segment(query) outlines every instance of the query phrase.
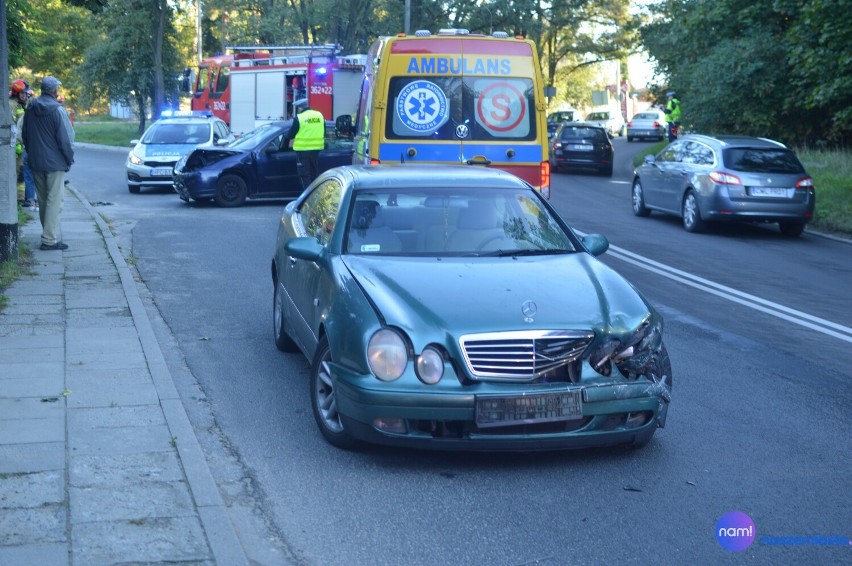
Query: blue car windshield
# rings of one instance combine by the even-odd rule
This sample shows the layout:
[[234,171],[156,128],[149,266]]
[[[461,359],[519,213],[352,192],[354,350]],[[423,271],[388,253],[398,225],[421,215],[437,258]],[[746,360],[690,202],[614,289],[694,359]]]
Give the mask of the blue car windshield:
[[266,124],[248,132],[229,144],[229,148],[235,148],[250,151],[255,149],[265,141],[271,133],[278,132],[280,128],[272,124]]
[[513,190],[462,187],[456,188],[434,188],[369,190],[355,193],[350,210],[345,248],[349,254],[380,255],[478,256],[513,255],[532,255],[575,252],[578,248],[563,226],[533,191],[521,189]]

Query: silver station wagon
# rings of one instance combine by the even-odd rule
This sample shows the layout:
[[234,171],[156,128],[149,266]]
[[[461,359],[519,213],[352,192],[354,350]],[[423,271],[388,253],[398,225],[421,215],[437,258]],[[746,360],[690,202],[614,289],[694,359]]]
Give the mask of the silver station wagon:
[[632,205],[635,216],[648,216],[652,210],[679,215],[687,232],[697,232],[706,228],[708,222],[728,221],[777,222],[783,235],[794,237],[799,236],[813,216],[815,201],[814,183],[795,153],[779,142],[761,138],[730,136],[687,135],[675,140],[657,155],[646,156],[644,163],[635,170],[632,192]]

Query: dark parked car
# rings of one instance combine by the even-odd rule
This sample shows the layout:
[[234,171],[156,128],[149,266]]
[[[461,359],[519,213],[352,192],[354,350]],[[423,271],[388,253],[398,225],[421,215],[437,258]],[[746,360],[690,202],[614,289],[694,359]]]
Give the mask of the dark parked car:
[[737,136],[686,135],[673,142],[657,155],[646,156],[644,163],[636,169],[633,182],[632,197],[633,212],[638,216],[648,216],[652,210],[680,215],[686,230],[694,232],[704,229],[709,221],[729,221],[778,222],[782,234],[797,237],[814,215],[815,194],[813,181],[793,151],[782,144],[768,139]]
[[663,341],[663,323],[659,314],[633,286],[595,257],[605,252],[609,242],[601,235],[576,236],[534,188],[511,174],[499,170],[465,166],[396,164],[340,167],[325,172],[297,200],[287,205],[281,217],[272,262],[274,342],[281,351],[300,351],[311,361],[310,396],[316,424],[328,443],[347,449],[363,442],[434,449],[537,450],[647,443],[666,419],[672,382],[671,365]]
[[565,122],[560,125],[551,141],[550,155],[551,169],[555,172],[570,168],[594,169],[605,176],[612,176],[613,170],[614,149],[606,127],[586,122]]
[[[224,207],[242,206],[246,199],[275,198],[296,198],[304,191],[299,177],[297,158],[286,137],[293,121],[289,120],[269,123],[252,130],[225,147],[196,149],[177,163],[174,174],[174,186],[183,201],[214,199],[217,204]],[[326,121],[326,146],[319,156],[320,171],[352,162],[353,142],[348,136],[338,135],[334,122]]]

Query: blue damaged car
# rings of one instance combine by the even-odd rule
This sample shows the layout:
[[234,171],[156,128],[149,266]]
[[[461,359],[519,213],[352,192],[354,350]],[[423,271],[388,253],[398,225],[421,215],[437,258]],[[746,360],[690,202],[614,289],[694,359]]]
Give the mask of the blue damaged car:
[[[226,147],[198,148],[179,161],[174,170],[174,182],[176,190],[183,202],[213,200],[221,207],[234,207],[242,205],[247,199],[280,198],[297,198],[303,190],[298,172],[298,161],[287,137],[293,120],[267,123],[245,134]],[[352,163],[354,144],[349,137],[338,133],[333,121],[326,121],[325,136],[325,149],[319,154],[319,168],[321,172],[333,167]]]
[[643,446],[666,422],[672,386],[671,364],[663,339],[663,319],[629,282],[596,258],[609,248],[603,235],[577,236],[532,186],[514,176],[495,169],[467,166],[398,164],[340,167],[325,172],[282,212],[271,264],[274,344],[281,350],[301,352],[311,363],[308,381],[312,410],[319,431],[330,444],[347,450],[363,443],[445,450],[547,450],[624,444]]

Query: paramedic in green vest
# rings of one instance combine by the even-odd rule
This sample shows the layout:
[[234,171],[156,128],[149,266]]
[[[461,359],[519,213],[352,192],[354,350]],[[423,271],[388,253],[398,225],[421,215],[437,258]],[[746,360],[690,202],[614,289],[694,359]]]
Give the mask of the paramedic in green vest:
[[668,100],[665,111],[669,123],[668,130],[668,141],[671,142],[677,138],[677,128],[680,124],[681,114],[680,103],[676,96],[676,91],[669,91],[667,94]]
[[325,137],[325,120],[323,115],[318,111],[311,109],[308,105],[306,99],[301,99],[294,102],[294,108],[296,115],[287,136],[292,142],[292,146],[297,155],[299,172],[303,188],[307,187],[319,174],[318,165],[319,152],[324,149]]

